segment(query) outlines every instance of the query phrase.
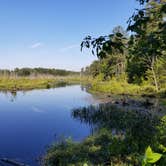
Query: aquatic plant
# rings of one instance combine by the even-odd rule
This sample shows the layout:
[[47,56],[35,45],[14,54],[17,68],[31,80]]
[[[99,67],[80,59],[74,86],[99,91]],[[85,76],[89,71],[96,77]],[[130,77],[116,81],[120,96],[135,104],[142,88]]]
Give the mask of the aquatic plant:
[[[72,114],[73,118],[80,121],[81,123],[85,123],[91,126],[92,135],[86,138],[83,142],[77,143],[70,140],[63,141],[60,143],[54,144],[48,151],[44,161],[46,166],[61,165],[80,165],[82,166],[85,162],[88,166],[95,165],[99,165],[103,166],[107,164],[107,165],[120,166],[131,165],[140,166],[142,162],[141,157],[146,147],[150,146],[157,150],[157,149],[161,143],[165,146],[164,139],[166,135],[165,128],[165,117],[161,117],[153,114],[149,111],[141,110],[133,110],[121,108],[110,104],[102,104],[95,106],[91,106],[72,110]],[[162,163],[166,164],[165,159]]]

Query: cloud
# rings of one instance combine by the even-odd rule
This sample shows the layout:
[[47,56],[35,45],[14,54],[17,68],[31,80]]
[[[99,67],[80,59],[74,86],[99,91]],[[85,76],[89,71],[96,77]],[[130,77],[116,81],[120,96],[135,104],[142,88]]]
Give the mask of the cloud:
[[73,49],[81,47],[80,46],[80,44],[72,44],[74,45],[70,45],[60,49],[61,52],[63,52]]
[[39,113],[44,113],[45,111],[37,107],[33,106],[32,107],[32,111]]
[[39,42],[37,42],[33,44],[29,47],[33,49],[43,46],[43,43]]

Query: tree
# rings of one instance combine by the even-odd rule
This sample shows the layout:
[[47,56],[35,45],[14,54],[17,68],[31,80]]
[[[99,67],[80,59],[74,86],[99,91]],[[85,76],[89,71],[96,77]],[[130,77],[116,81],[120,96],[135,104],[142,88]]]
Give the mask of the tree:
[[116,76],[116,77],[125,72],[127,72],[128,78],[129,83],[141,83],[145,80],[149,81],[156,87],[156,91],[159,91],[161,85],[166,84],[164,80],[166,77],[166,64],[165,66],[166,56],[166,0],[137,0],[143,5],[144,3],[144,8],[136,11],[128,21],[129,26],[126,30],[131,32],[129,38],[125,30],[119,26],[115,27],[112,34],[96,38],[92,38],[90,35],[86,37],[81,44],[81,50],[85,47],[91,49],[92,54],[97,56],[100,62],[101,66],[100,72],[104,74],[105,79],[111,76]]
[[166,48],[165,41],[165,27],[162,26],[165,25],[164,14],[165,14],[165,10],[164,10],[166,1],[164,0],[159,1],[151,0],[145,9],[139,10],[137,14],[133,15],[129,21],[129,25],[128,30],[129,30],[135,33],[131,39],[132,41],[132,48],[133,46],[131,53],[135,57],[145,65],[145,69],[150,70],[153,76],[154,84],[156,88],[156,92],[157,91],[159,90],[159,86],[158,82],[157,73],[158,72],[156,67],[157,62],[163,58],[165,58],[165,53],[162,51]]
[[[124,72],[125,71],[126,55],[127,40],[128,40],[126,31],[120,26],[118,26],[113,29],[113,33],[107,36],[101,36],[98,38],[92,38],[91,36],[87,36],[83,41],[81,44],[81,50],[85,47],[91,49],[93,55],[96,55],[101,63],[102,68],[101,71],[104,71],[105,77],[104,75],[105,79],[110,76],[114,74],[112,73],[116,73],[113,75],[118,75]],[[108,71],[111,70],[113,71]]]

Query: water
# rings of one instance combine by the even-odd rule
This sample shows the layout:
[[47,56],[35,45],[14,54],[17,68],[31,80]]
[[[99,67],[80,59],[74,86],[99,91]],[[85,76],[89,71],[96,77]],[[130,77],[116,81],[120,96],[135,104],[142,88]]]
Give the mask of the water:
[[70,86],[46,90],[36,90],[25,92],[17,92],[17,94],[13,96],[9,93],[0,93],[0,157],[6,157],[12,159],[34,166],[38,165],[36,159],[41,155],[43,155],[48,146],[53,142],[62,139],[62,137],[72,137],[73,140],[80,141],[86,137],[90,134],[90,128],[88,124],[81,122],[72,118],[71,113],[72,109],[84,106],[87,106],[95,102],[92,96],[86,92],[82,90],[78,84],[74,86]]
[[[129,156],[134,156],[134,154],[140,155],[144,154],[146,147],[151,146],[154,150],[159,144],[163,144],[165,146],[166,127],[165,120],[165,116],[162,117],[161,114],[157,114],[162,110],[154,109],[155,105],[151,103],[151,105],[145,98],[145,101],[127,100],[128,104],[113,102],[102,103],[83,107],[82,106],[72,109],[71,116],[77,121],[92,127],[89,139],[87,139],[80,144],[76,144],[73,148],[66,146],[66,150],[60,146],[57,148],[56,153],[49,152],[48,156],[50,156],[49,160],[47,160],[46,165],[50,166],[59,165],[65,165],[69,164],[78,165],[77,162],[84,161],[88,161],[95,165],[105,165],[102,163],[113,163],[110,165],[117,165],[117,161],[123,161],[127,165],[139,165],[135,158],[128,160]],[[68,155],[68,151],[70,151],[70,155]],[[70,157],[75,156],[77,157]]]

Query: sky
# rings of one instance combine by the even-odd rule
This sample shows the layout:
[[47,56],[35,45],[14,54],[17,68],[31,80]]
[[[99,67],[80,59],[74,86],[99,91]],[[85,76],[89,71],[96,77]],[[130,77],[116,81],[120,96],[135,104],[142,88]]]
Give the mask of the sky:
[[128,19],[139,5],[135,0],[0,0],[0,68],[7,69],[13,69],[16,67],[42,67],[63,69],[79,71],[83,67],[87,66],[96,58],[87,50],[80,52],[80,43],[85,36],[90,35],[97,37],[101,35],[105,35],[111,33],[113,28],[119,25],[126,27]]

